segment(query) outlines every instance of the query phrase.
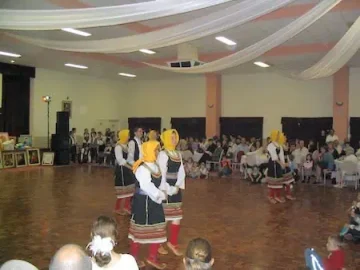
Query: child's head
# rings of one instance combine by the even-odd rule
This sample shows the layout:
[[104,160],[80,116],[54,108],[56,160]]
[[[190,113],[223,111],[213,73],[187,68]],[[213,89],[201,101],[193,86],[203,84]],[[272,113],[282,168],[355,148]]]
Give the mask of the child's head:
[[117,224],[112,218],[104,216],[100,216],[93,224],[91,233],[91,237],[92,241],[89,243],[88,248],[91,252],[92,257],[94,257],[96,264],[100,267],[105,266],[110,263],[111,259],[111,253],[115,245],[117,237]]
[[225,161],[227,160],[227,156],[225,154],[223,157],[222,155],[222,160]]
[[200,165],[201,168],[205,168],[205,163],[203,161]]
[[311,161],[312,159],[312,155],[311,154],[307,154],[306,159],[307,161]]
[[190,241],[187,247],[185,257],[183,260],[185,267],[186,270],[209,270],[211,269],[214,262],[214,260],[212,257],[211,245],[210,244],[207,240],[201,238],[197,238]]
[[337,250],[343,246],[344,245],[343,243],[338,236],[330,236],[328,239],[326,247],[329,252]]

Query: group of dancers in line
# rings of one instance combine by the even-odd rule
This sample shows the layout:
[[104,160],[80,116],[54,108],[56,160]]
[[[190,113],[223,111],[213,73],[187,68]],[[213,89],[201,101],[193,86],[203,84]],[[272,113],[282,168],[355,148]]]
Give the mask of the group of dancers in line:
[[[174,129],[166,130],[161,134],[162,148],[157,138],[157,134],[154,130],[149,133],[149,141],[142,143],[143,130],[137,127],[134,131],[134,137],[130,139],[130,130],[123,130],[119,132],[119,141],[115,148],[116,165],[115,172],[115,187],[117,199],[114,212],[124,215],[124,211],[131,215],[129,232],[128,237],[131,241],[130,248],[130,254],[137,260],[139,268],[145,267],[145,262],[138,259],[140,244],[150,244],[146,263],[157,269],[165,269],[167,265],[158,261],[158,254],[167,255],[168,251],[162,244],[166,243],[167,248],[177,256],[183,256],[178,246],[178,238],[180,230],[180,222],[183,216],[182,207],[182,191],[185,187],[185,172],[181,155],[176,149],[179,139],[179,133]],[[170,227],[170,234],[167,239],[167,222],[171,222]]]

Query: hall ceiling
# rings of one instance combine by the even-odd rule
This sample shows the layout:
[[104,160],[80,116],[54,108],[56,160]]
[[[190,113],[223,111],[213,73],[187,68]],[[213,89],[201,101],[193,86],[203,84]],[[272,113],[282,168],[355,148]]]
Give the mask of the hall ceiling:
[[[159,70],[145,66],[142,62],[148,62],[163,64],[167,61],[176,59],[177,47],[173,46],[156,49],[156,55],[148,55],[138,52],[126,54],[91,54],[64,52],[45,49],[15,40],[0,32],[0,50],[18,53],[23,56],[19,59],[15,59],[17,64],[27,65],[61,71],[123,80],[127,79],[116,75],[120,72],[136,74],[138,79],[154,79],[187,76]],[[257,59],[271,64],[282,69],[293,70],[301,70],[311,66],[317,61],[345,34],[349,27],[360,15],[360,0],[344,0],[338,6],[313,25],[292,39]],[[304,12],[319,2],[319,0],[297,0],[292,4],[283,8],[281,12],[276,11],[270,15],[218,34],[226,37],[237,42],[237,47],[230,49],[226,45],[215,40],[214,35],[189,42],[198,48],[200,59],[206,62],[212,61],[250,45],[266,37],[294,20]],[[151,31],[202,16],[208,13],[232,5],[228,3],[218,6],[180,15],[123,25],[106,27],[83,29],[93,35],[85,38],[61,31],[8,31],[15,33],[35,37],[62,40],[85,40],[118,37]],[[143,2],[147,0],[10,0],[0,0],[0,8],[19,9],[50,9],[104,6]],[[224,74],[239,73],[268,72],[271,68],[265,70],[255,66],[252,62],[223,71]],[[88,70],[80,70],[64,67],[67,62],[89,66]],[[360,51],[349,61],[349,66],[360,67]],[[0,62],[10,62],[9,58],[0,56]],[[244,0],[235,0],[239,2]]]

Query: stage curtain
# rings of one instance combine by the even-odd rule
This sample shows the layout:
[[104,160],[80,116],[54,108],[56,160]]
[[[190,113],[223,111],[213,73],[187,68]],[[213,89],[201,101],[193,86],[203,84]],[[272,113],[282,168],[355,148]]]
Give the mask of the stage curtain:
[[154,118],[148,117],[144,117],[146,118],[128,118],[128,126],[131,131],[136,127],[140,127],[144,129],[144,131],[148,132],[150,130],[155,130],[160,132],[161,130],[161,118],[159,117],[152,117]]
[[351,141],[351,145],[356,149],[358,149],[360,146],[360,117],[350,117],[350,127]]
[[263,135],[263,117],[220,117],[220,126],[221,134],[228,135],[235,135],[235,136],[239,135],[248,139],[254,137],[258,139],[262,139]]
[[[11,75],[3,74],[2,112],[2,116],[1,131],[8,132],[12,136],[18,136],[22,134],[29,134],[30,100],[30,78],[25,76],[17,75]],[[44,115],[44,123],[46,123],[46,115]]]
[[288,141],[292,141],[296,139],[302,139],[306,141],[313,140],[318,141],[322,130],[325,130],[326,132],[332,128],[333,124],[333,117],[307,118],[303,118],[283,117],[281,121],[282,125],[282,130],[287,137]]
[[176,129],[178,132],[181,138],[191,137],[201,139],[201,138],[205,138],[206,128],[206,121],[205,117],[192,117],[188,118],[171,118],[171,122],[172,128]]

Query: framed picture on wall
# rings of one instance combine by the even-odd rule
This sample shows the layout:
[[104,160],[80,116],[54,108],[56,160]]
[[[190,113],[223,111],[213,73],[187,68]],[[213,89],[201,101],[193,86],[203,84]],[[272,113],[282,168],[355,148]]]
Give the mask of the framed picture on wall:
[[4,168],[11,168],[15,167],[15,163],[14,152],[3,152],[2,158],[3,156],[3,162]]
[[28,149],[26,150],[27,154],[28,163],[31,167],[32,166],[40,165],[40,153],[39,149]]
[[47,166],[52,166],[54,161],[54,152],[44,152],[42,158],[42,165]]
[[62,111],[70,112],[69,113],[69,118],[71,118],[72,114],[72,101],[66,100],[64,101],[62,101]]
[[23,167],[27,166],[27,162],[26,153],[25,151],[21,152],[15,152],[15,159],[16,167]]

